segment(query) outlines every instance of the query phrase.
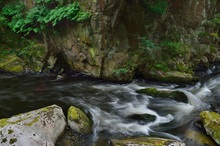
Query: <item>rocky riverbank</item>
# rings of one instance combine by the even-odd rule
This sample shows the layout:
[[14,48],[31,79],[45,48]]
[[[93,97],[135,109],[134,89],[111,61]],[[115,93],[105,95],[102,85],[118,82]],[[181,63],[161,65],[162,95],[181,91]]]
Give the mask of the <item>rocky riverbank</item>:
[[[16,145],[17,146],[40,146],[38,145],[47,146],[59,145],[61,144],[67,146],[80,141],[79,137],[72,135],[72,137],[65,138],[65,130],[67,127],[71,127],[72,131],[81,135],[94,134],[92,123],[93,123],[89,117],[79,109],[73,106],[70,107],[66,118],[60,106],[52,105],[47,107],[24,113],[10,117],[11,118],[0,119],[0,142],[2,146]],[[102,143],[107,146],[111,145],[115,146],[134,145],[152,145],[163,146],[186,146],[183,142],[175,140],[163,138],[146,136],[146,137],[140,136],[142,137],[134,137],[122,139],[109,139]],[[220,137],[219,136],[219,126],[218,122],[220,118],[219,114],[212,112],[204,111],[200,113],[201,120],[208,135],[212,137],[217,144],[219,144]],[[190,129],[188,130],[188,135],[186,132],[186,138],[191,139],[194,141],[197,141],[198,145],[215,145],[215,143],[206,136],[205,131],[200,131],[200,132]],[[99,140],[92,145],[99,146],[100,142]],[[202,128],[203,126],[199,124],[193,123],[198,127]],[[57,139],[59,142],[56,144]]]

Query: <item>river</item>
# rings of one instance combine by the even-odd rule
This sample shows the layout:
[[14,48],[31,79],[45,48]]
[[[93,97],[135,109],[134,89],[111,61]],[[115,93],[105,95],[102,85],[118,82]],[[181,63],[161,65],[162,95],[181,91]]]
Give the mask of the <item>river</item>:
[[[139,136],[148,135],[182,140],[187,143],[184,132],[192,122],[198,120],[200,111],[208,110],[214,107],[214,111],[220,111],[219,104],[220,93],[219,89],[220,85],[220,76],[216,75],[206,75],[200,83],[199,82],[194,85],[187,85],[182,88],[176,84],[170,84],[150,82],[138,79],[129,84],[119,84],[111,83],[100,80],[83,77],[74,76],[61,79],[57,79],[53,77],[37,76],[25,76],[5,78],[0,79],[0,118],[4,118],[21,113],[26,112],[54,104],[61,106],[66,114],[68,108],[73,105],[82,109],[92,118],[94,123],[93,126],[94,134],[87,136],[78,136],[79,139],[85,139],[79,144],[74,145],[90,145],[99,139],[115,138],[141,135]],[[188,99],[188,103],[178,102],[168,98],[157,98],[150,96],[136,93],[137,90],[142,89],[147,87],[153,87],[166,90],[177,90],[186,94]],[[149,120],[142,118],[133,118],[138,115],[150,115]],[[67,129],[69,139],[76,134]],[[62,142],[58,142],[57,145],[61,145]]]

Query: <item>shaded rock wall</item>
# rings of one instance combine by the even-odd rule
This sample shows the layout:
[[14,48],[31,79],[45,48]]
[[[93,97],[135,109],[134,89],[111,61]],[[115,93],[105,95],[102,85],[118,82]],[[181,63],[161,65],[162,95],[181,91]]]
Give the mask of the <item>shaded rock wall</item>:
[[[173,34],[177,34],[180,36],[178,39],[191,46],[192,52],[195,52],[190,56],[193,58],[199,58],[196,63],[199,64],[203,55],[209,51],[209,46],[214,42],[211,37],[203,39],[198,36],[202,31],[215,32],[219,29],[217,28],[212,28],[206,25],[207,20],[211,19],[215,12],[219,11],[217,0],[170,0],[167,12],[161,16],[150,14],[142,4],[140,0],[93,0],[91,1],[85,0],[79,2],[84,10],[91,12],[92,16],[91,19],[79,24],[66,24],[66,26],[62,26],[61,30],[59,34],[47,34],[47,41],[49,52],[48,58],[57,54],[61,54],[58,60],[64,60],[72,70],[86,73],[99,78],[121,81],[128,81],[132,79],[138,66],[135,66],[124,74],[117,74],[113,71],[125,67],[130,60],[137,65],[139,62],[138,56],[133,53],[138,47],[138,36],[147,36],[152,39],[157,40],[163,35]],[[199,52],[202,44],[204,49],[202,55],[198,56],[198,50]],[[215,57],[214,62],[217,57],[216,52],[214,52]]]

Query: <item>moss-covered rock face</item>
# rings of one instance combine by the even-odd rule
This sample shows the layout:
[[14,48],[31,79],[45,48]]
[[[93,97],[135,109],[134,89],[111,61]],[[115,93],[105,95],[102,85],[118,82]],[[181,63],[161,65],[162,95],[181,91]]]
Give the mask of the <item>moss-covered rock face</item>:
[[49,145],[54,145],[59,135],[64,131],[66,124],[65,117],[63,113],[61,108],[55,105],[53,105],[41,109],[35,110],[30,112],[17,115],[10,118],[0,119],[0,145],[5,146],[15,145],[18,146],[36,146],[43,145],[46,143]]
[[[186,72],[190,72],[199,64],[208,64],[218,59],[216,47],[216,41],[211,40],[208,42],[202,41],[208,39],[201,39],[201,30],[208,34],[212,32],[217,32],[219,28],[207,27],[207,23],[212,17],[215,12],[217,0],[209,1],[196,0],[194,1],[190,0],[186,1],[180,0],[175,1],[171,0],[166,5],[165,11],[159,15],[151,12],[151,10],[143,4],[143,0],[136,1],[126,0],[104,0],[100,1],[94,0],[86,0],[82,1],[78,0],[82,9],[91,13],[91,18],[83,23],[79,24],[71,24],[64,26],[62,34],[48,34],[49,38],[47,43],[51,49],[61,52],[70,68],[76,71],[88,73],[92,76],[114,81],[131,81],[136,71],[139,70],[145,78],[152,78],[161,81],[170,82],[190,82],[195,79],[191,74],[187,74],[176,72],[162,73],[158,73],[162,66],[155,67],[155,63],[150,62],[148,58],[154,56],[153,61],[159,62],[163,62],[168,66],[170,70]],[[139,37],[146,37],[148,40],[146,47],[145,53],[149,53],[148,57],[143,58],[143,53],[138,53],[141,48],[139,41]],[[154,74],[146,67],[153,66],[156,70]],[[135,63],[139,67],[128,67],[129,62]],[[154,51],[157,47],[156,46],[160,47],[162,51]],[[160,9],[157,4],[154,9]],[[206,48],[207,52],[202,50]],[[155,45],[151,45],[153,41]],[[138,58],[136,62],[134,58]],[[209,34],[207,37],[211,37]]]
[[1,58],[0,59],[0,69],[8,72],[19,73],[24,73],[28,71],[33,72],[40,72],[43,66],[43,60],[45,56],[47,51],[45,47],[41,45],[37,45],[33,46],[30,46],[30,48],[25,48],[20,50],[18,54],[14,52],[6,55]]
[[24,48],[19,51],[18,56],[25,62],[25,66],[27,70],[38,72],[40,72],[43,66],[43,62],[47,52],[47,50],[45,46],[41,44],[37,44],[33,43],[28,46],[29,47]]
[[199,80],[199,78],[191,74],[186,73],[182,72],[174,71],[170,71],[166,72],[162,71],[151,71],[145,70],[145,71],[143,70],[142,74],[145,78],[152,79],[158,81],[173,83],[191,83]]
[[11,72],[20,73],[26,72],[25,71],[25,64],[23,60],[15,55],[8,55],[10,56],[6,56],[6,57],[1,59],[0,65],[0,69],[3,70]]
[[158,97],[172,99],[178,101],[187,103],[188,101],[188,100],[187,96],[183,93],[179,91],[175,91],[161,90],[154,88],[144,88],[146,89],[141,89],[135,92],[145,94],[155,97]]
[[208,135],[210,135],[215,141],[219,146],[220,144],[220,114],[213,112],[208,111],[204,111],[200,113],[200,116],[205,129]]
[[71,128],[76,131],[82,134],[88,134],[92,132],[92,122],[90,120],[80,109],[73,106],[71,106],[68,110],[68,123]]
[[140,146],[144,145],[149,146],[185,146],[185,143],[173,140],[160,138],[148,137],[141,137],[139,138],[135,138],[120,140],[111,140],[113,146],[122,146],[135,145]]

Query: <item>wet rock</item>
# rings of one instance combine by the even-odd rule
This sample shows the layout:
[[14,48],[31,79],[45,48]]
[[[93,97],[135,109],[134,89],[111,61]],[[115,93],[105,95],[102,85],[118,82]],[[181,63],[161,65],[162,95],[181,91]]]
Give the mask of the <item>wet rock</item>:
[[80,109],[73,106],[71,106],[68,110],[68,123],[71,128],[76,131],[80,133],[81,134],[88,134],[92,132],[92,123],[91,121]]
[[67,126],[65,131],[63,135],[58,139],[55,145],[58,146],[86,146],[91,144],[91,141],[89,140],[93,139],[88,136],[84,136],[80,134],[79,133],[74,131],[68,126]]
[[190,74],[185,73],[176,71],[162,72],[164,71],[153,71],[143,70],[142,73],[143,77],[148,79],[152,79],[158,81],[173,83],[191,83],[197,81],[198,81],[199,78]]
[[184,141],[186,144],[187,145],[192,146],[196,145],[194,146],[217,146],[217,145],[211,137],[207,135],[203,127],[202,126],[202,122],[200,121],[196,121],[191,123],[186,127],[184,129],[184,139],[185,137]]
[[164,90],[160,90],[155,88],[144,88],[146,89],[141,89],[135,92],[145,94],[155,97],[167,98],[172,99],[177,101],[186,103],[188,102],[188,98],[187,97],[183,92],[177,91]]
[[140,114],[142,115],[138,114],[133,114],[135,115],[131,115],[127,117],[130,121],[131,120],[138,121],[138,123],[143,124],[143,125],[149,122],[151,122],[157,119],[156,118],[154,115],[146,114]]
[[138,138],[135,138],[119,140],[111,140],[113,146],[132,146],[130,145],[138,146],[142,146],[144,145],[149,146],[147,145],[152,146],[185,146],[185,143],[174,140],[161,138],[147,137],[142,137]]
[[52,105],[41,109],[35,110],[30,112],[17,115],[10,118],[2,119],[0,121],[0,145],[3,146],[15,145],[18,146],[54,146],[55,143],[59,135],[64,131],[66,124],[65,117],[61,108],[56,105]]
[[186,138],[185,142],[190,145],[203,146],[216,146],[215,142],[209,137],[206,134],[199,131],[193,130],[187,130],[185,133],[185,135],[187,139]]
[[207,134],[211,136],[218,145],[220,145],[220,114],[214,112],[208,111],[204,111],[200,113],[200,116],[205,129]]

